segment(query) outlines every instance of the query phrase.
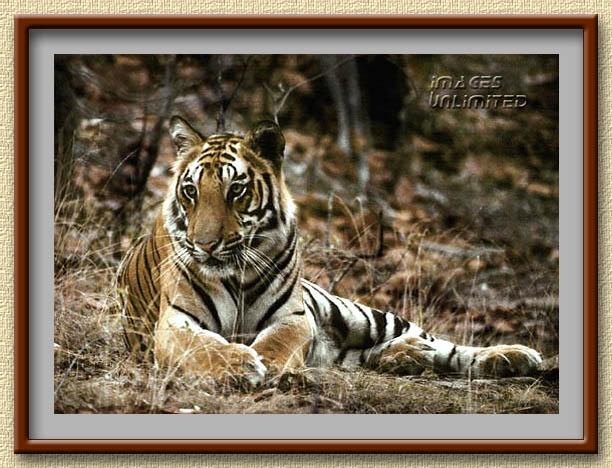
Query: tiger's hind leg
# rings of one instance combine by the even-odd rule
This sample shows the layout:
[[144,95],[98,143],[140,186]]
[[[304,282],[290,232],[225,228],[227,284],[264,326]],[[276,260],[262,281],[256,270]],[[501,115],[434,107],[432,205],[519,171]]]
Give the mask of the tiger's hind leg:
[[435,361],[435,350],[428,341],[418,337],[402,336],[387,342],[364,349],[349,349],[341,352],[334,362],[344,369],[355,369],[361,367],[370,368],[381,372],[405,375],[419,375],[427,368],[432,368]]
[[319,365],[333,362],[345,368],[355,368],[360,366],[408,375],[419,374],[428,368],[440,374],[468,375],[477,378],[490,376],[494,377],[525,376],[534,374],[541,362],[541,357],[537,351],[522,345],[502,345],[487,347],[475,347],[458,345],[431,335],[418,326],[391,313],[387,313],[332,295],[313,283],[303,280],[304,304],[313,316],[323,334],[329,338],[314,345],[309,361],[310,365]]
[[474,347],[457,345],[422,332],[419,336],[402,335],[389,341],[365,350],[353,350],[344,354],[342,365],[346,367],[353,367],[357,364],[384,372],[405,375],[418,375],[426,369],[430,369],[439,374],[454,374],[468,376],[475,378],[493,377],[497,378],[517,376],[528,376],[534,374],[542,360],[538,352],[524,345],[500,345],[488,347]]

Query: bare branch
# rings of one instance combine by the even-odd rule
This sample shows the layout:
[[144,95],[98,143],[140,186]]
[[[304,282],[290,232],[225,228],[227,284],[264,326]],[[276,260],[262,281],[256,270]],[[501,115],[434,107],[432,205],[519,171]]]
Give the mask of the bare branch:
[[97,73],[92,70],[83,63],[71,64],[69,68],[70,72],[85,82],[89,83],[108,94],[122,101],[130,103],[141,103],[146,100],[149,103],[158,102],[167,98],[168,90],[164,88],[155,91],[151,93],[137,93],[126,91],[124,87],[118,86],[116,82],[109,81],[102,77]]
[[475,258],[477,257],[488,258],[492,256],[505,254],[505,249],[503,248],[480,246],[466,248],[454,245],[447,245],[425,240],[422,243],[423,247],[429,250],[442,252],[450,256],[471,257]]
[[[164,80],[164,88],[167,90],[166,99],[156,122],[150,133],[150,142],[144,153],[140,155],[139,161],[138,188],[138,193],[143,189],[150,173],[158,157],[164,121],[168,118],[171,106],[174,101],[176,90],[174,85],[177,67],[177,62],[176,55],[171,55],[166,64]],[[145,101],[144,117],[141,141],[141,151],[143,150],[147,119],[147,110]]]
[[334,193],[333,191],[329,193],[328,200],[328,206],[327,221],[325,239],[325,247],[327,251],[326,260],[326,267],[328,275],[330,282],[330,293],[332,288],[335,284],[335,274],[331,265],[330,257],[331,249],[330,235],[331,229],[331,224],[333,205]]
[[232,90],[231,94],[227,97],[222,86],[223,80],[223,67],[221,63],[222,56],[217,57],[217,74],[214,86],[214,90],[218,98],[219,108],[217,115],[217,132],[223,132],[226,128],[226,113],[241,88],[245,78],[248,67],[252,57],[250,56],[245,60],[242,61],[242,70],[241,75],[237,83]]
[[244,81],[249,64],[253,56],[248,56],[246,60],[243,60],[242,65],[243,66],[241,75],[237,84],[233,89],[231,94],[224,104],[224,110],[227,110],[231,104],[241,88]]
[[331,239],[330,241],[333,205],[333,201],[335,196],[334,192],[330,192],[328,196],[328,205],[327,220],[324,245],[325,253],[325,267],[330,283],[328,290],[330,293],[334,293],[335,287],[344,277],[352,267],[356,264],[358,260],[381,258],[384,254],[384,234],[383,213],[381,210],[378,216],[378,246],[375,252],[360,252],[353,254],[347,254],[348,262],[338,275],[331,263],[331,254],[337,252],[335,248],[331,246]]
[[383,213],[381,209],[378,216],[379,221],[378,224],[378,247],[376,252],[370,253],[360,253],[356,254],[357,258],[363,259],[367,259],[380,258],[384,255],[384,234]]
[[329,292],[333,294],[335,290],[335,286],[340,282],[352,267],[354,266],[358,259],[354,258],[350,260],[349,261],[345,267],[340,273],[331,283],[329,288]]
[[280,97],[276,98],[271,88],[264,82],[264,87],[272,99],[274,108],[273,113],[274,120],[278,125],[278,116],[290,94],[298,88],[306,84],[314,81],[324,76],[328,73],[356,57],[355,55],[350,55],[329,68],[311,77],[305,79],[291,86],[285,90],[283,89],[281,83],[279,86],[281,93]]
[[217,70],[216,77],[213,88],[215,93],[217,96],[217,101],[219,104],[219,108],[217,113],[216,122],[216,131],[221,132],[225,130],[225,107],[224,105],[225,97],[222,86],[223,78],[223,70],[221,62],[223,56],[219,54],[216,58],[217,66]]

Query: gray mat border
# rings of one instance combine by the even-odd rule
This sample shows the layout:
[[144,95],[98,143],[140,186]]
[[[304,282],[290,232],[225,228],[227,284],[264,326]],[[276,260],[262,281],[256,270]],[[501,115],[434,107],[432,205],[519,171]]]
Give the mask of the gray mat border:
[[[269,31],[236,30],[214,31],[186,30],[35,30],[30,32],[30,259],[30,438],[54,438],[239,439],[265,438],[284,439],[334,438],[367,439],[580,439],[582,435],[582,266],[582,30],[345,30],[285,30]],[[55,53],[424,53],[555,53],[560,55],[560,175],[560,339],[561,343],[560,414],[554,415],[53,415],[53,57]]]

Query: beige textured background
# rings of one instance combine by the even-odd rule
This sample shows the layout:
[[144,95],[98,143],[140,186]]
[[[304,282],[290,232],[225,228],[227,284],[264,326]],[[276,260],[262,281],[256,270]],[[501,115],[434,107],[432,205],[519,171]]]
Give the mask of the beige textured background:
[[[409,466],[494,467],[539,466],[545,467],[570,466],[609,466],[612,462],[610,443],[610,412],[612,401],[610,386],[610,346],[606,342],[612,334],[612,321],[608,313],[612,298],[610,294],[610,240],[606,233],[611,228],[610,209],[612,182],[612,152],[609,144],[611,135],[610,122],[612,111],[609,90],[612,84],[609,76],[611,36],[609,15],[612,11],[610,4],[604,1],[577,1],[561,0],[549,3],[541,0],[491,0],[487,3],[476,0],[453,1],[449,0],[328,0],[200,0],[196,2],[185,0],[21,0],[2,0],[0,14],[0,304],[0,467],[69,467],[96,466],[112,468],[128,466],[149,467],[169,466],[192,467],[203,465],[213,468],[224,466],[249,467],[334,467]],[[560,13],[599,14],[600,106],[600,155],[599,160],[600,228],[600,360],[600,455],[595,455],[366,455],[102,455],[13,455],[13,395],[12,378],[13,366],[12,253],[12,230],[11,226],[13,203],[12,183],[13,29],[13,14],[51,14],[293,14],[414,14],[437,13],[471,14],[475,13],[500,14],[555,14]]]

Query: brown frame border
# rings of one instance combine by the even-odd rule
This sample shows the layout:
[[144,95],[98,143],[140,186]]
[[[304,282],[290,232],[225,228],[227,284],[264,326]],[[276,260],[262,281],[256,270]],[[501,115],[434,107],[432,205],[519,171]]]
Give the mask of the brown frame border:
[[[597,399],[598,368],[597,363],[597,260],[598,256],[597,231],[597,15],[511,16],[424,16],[17,16],[14,21],[15,57],[14,201],[14,237],[15,241],[14,288],[15,332],[14,353],[14,449],[16,453],[95,452],[134,453],[167,452],[252,453],[293,452],[338,453],[404,452],[421,453],[445,452],[500,453],[516,452],[555,453],[596,453],[598,448]],[[170,440],[148,439],[122,440],[101,439],[95,440],[29,439],[29,298],[28,269],[29,261],[28,184],[29,134],[29,31],[33,29],[167,29],[171,28],[246,29],[373,29],[377,28],[410,29],[583,29],[583,331],[583,439],[567,440],[357,440],[353,439],[321,440]]]

